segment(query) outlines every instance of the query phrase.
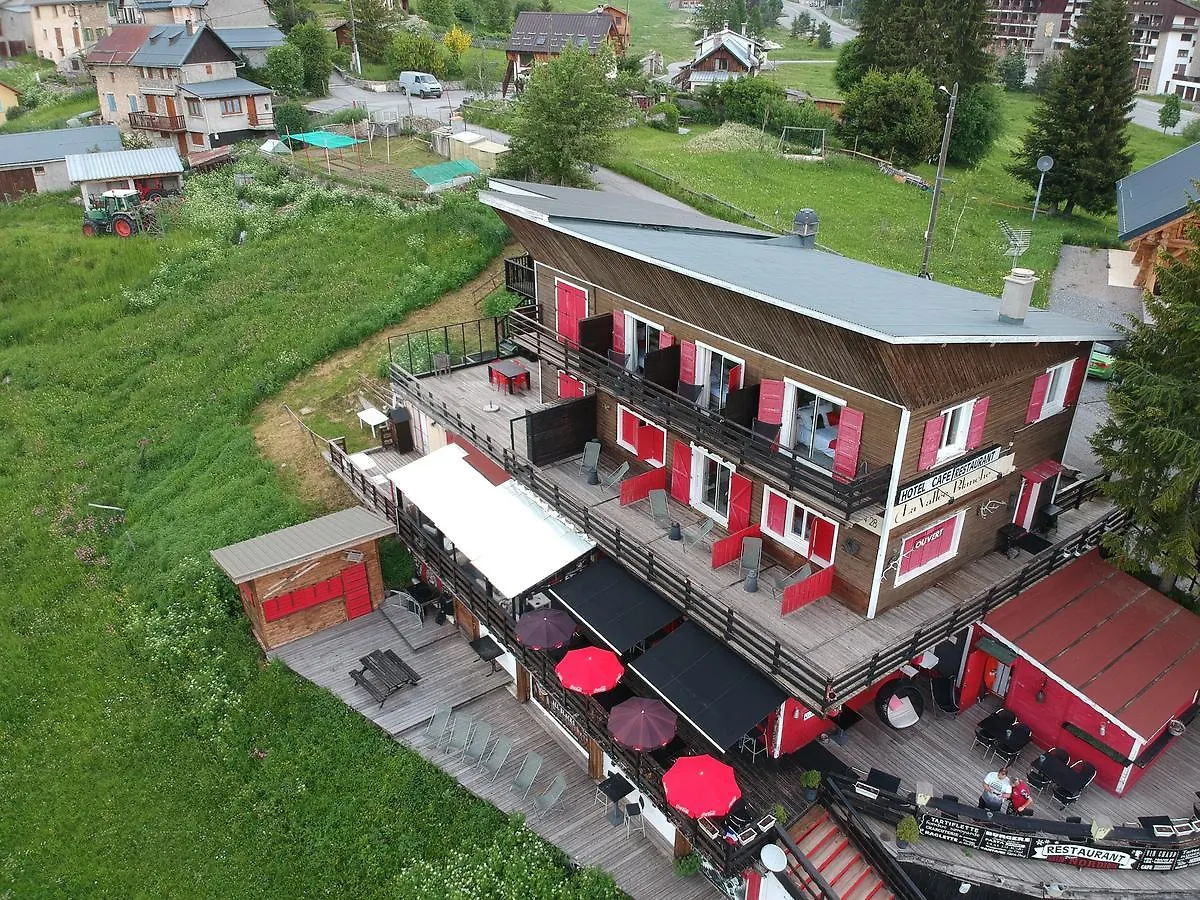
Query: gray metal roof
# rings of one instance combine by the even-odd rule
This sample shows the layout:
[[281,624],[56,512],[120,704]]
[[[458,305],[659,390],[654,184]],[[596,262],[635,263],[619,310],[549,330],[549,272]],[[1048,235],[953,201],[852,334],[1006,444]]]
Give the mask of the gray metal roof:
[[523,11],[518,14],[506,49],[521,52],[558,54],[569,44],[586,48],[589,53],[595,53],[604,42],[614,25],[611,15],[601,12],[574,13]]
[[1093,341],[1117,336],[1111,328],[1046,311],[1031,310],[1022,325],[1007,325],[998,320],[998,298],[832,254],[800,247],[794,235],[782,237],[733,227],[707,229],[666,221],[677,212],[646,201],[616,198],[622,209],[619,216],[606,219],[616,196],[582,190],[569,202],[494,192],[480,192],[483,203],[602,247],[825,322],[895,344],[946,343],[1016,343]]
[[281,29],[273,26],[252,27],[214,28],[215,33],[231,48],[236,50],[274,48],[283,44],[286,39]]
[[73,183],[176,173],[183,172],[183,165],[175,148],[151,148],[67,156],[66,160],[68,176]]
[[206,98],[245,96],[271,94],[269,89],[243,78],[236,77],[230,78],[184,84],[179,86],[182,91],[197,97]]
[[91,154],[92,150],[107,151],[122,149],[119,130],[113,124],[9,134],[0,134],[0,166],[40,163],[61,160],[72,154]]
[[151,29],[146,39],[130,61],[129,65],[140,66],[177,67],[183,65],[206,30],[206,26],[194,27],[193,32],[188,34],[186,25],[154,25]]
[[355,507],[212,551],[211,556],[218,566],[237,584],[322,556],[346,549],[366,541],[396,533],[393,525],[362,507]]
[[1184,215],[1188,210],[1188,203],[1200,194],[1194,182],[1200,179],[1200,143],[1190,146],[1120,180],[1117,184],[1118,235],[1121,241],[1128,241]]

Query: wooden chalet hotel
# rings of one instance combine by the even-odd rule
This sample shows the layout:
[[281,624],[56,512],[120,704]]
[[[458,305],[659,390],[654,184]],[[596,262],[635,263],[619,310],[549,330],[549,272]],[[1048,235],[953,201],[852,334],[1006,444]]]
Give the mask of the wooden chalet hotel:
[[[801,210],[792,235],[769,235],[686,211],[591,191],[494,181],[480,199],[496,210],[530,255],[507,262],[507,283],[527,301],[509,315],[393,338],[386,445],[356,463],[333,442],[329,463],[397,529],[469,638],[492,637],[519,700],[532,702],[586,757],[593,778],[620,770],[639,788],[647,823],[677,848],[701,854],[731,897],[904,896],[1197,896],[1200,838],[1193,808],[1200,772],[1193,720],[1200,677],[1200,619],[1108,565],[1093,548],[1123,520],[1097,493],[1098,481],[1062,465],[1092,341],[1112,336],[1108,329],[1028,307],[1036,277],[1019,268],[1006,277],[1001,300],[814,250],[817,215]],[[515,637],[521,617],[549,607],[571,614],[582,642],[618,653],[627,673],[611,697],[567,691],[553,672],[559,653],[531,649]],[[662,776],[680,756],[708,753],[734,767],[745,805],[737,821],[688,815],[667,801]],[[629,751],[607,733],[606,710],[630,694],[664,701],[680,718],[676,740],[652,754]],[[997,757],[1014,757],[1014,773],[1041,777],[1033,818],[983,813],[974,802]],[[910,812],[926,837],[901,852],[878,834]],[[826,775],[817,803],[806,809],[798,775],[814,766]],[[784,850],[788,870],[767,876],[759,855],[772,842]],[[783,803],[788,821],[775,823],[774,804]]]

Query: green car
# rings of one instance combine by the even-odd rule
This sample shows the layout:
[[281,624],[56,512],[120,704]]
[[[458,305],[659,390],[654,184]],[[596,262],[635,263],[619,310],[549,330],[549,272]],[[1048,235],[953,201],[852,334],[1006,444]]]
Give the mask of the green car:
[[1091,351],[1087,371],[1088,376],[1110,381],[1113,377],[1116,356],[1119,351],[1119,344],[1095,343]]

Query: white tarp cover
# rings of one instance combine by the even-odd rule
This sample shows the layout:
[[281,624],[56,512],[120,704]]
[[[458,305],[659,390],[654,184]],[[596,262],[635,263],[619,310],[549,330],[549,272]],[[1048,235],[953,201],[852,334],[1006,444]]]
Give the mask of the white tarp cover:
[[259,151],[267,155],[277,154],[280,155],[290,155],[292,152],[290,148],[280,140],[274,139],[268,139],[259,147]]
[[408,501],[417,506],[500,593],[511,598],[534,586],[590,551],[595,545],[554,514],[522,486],[511,480],[495,487],[465,460],[466,451],[458,445],[447,445],[389,474],[389,478]]

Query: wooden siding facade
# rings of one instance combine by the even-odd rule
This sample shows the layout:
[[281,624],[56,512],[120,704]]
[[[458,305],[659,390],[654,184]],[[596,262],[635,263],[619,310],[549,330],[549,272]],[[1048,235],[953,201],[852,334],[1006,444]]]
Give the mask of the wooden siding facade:
[[[1032,424],[1025,423],[1036,381],[1048,368],[1087,356],[1087,343],[894,345],[607,250],[516,217],[500,213],[535,259],[536,294],[545,326],[554,328],[556,287],[563,280],[586,292],[586,316],[630,313],[659,325],[677,341],[697,341],[744,361],[743,385],[786,379],[843,401],[846,407],[863,412],[858,472],[885,468],[899,461],[896,489],[937,474],[974,455],[974,450],[943,464],[921,464],[926,423],[959,404],[987,397],[987,413],[976,443],[981,448],[999,448],[1006,474],[955,496],[886,529],[884,515],[890,503],[850,520],[804,492],[739,471],[753,480],[750,523],[761,523],[768,485],[837,525],[832,595],[859,614],[874,615],[933,585],[952,571],[997,548],[999,529],[1013,520],[1024,471],[1042,462],[1062,460],[1075,405]],[[904,540],[962,511],[955,554],[924,572],[895,583]],[[653,414],[591,383],[586,388],[598,394],[596,430],[607,456],[628,460],[638,472],[637,456],[617,443],[618,405],[625,405],[656,426]],[[771,557],[800,566],[805,561],[795,549],[765,535]],[[557,400],[559,370],[547,363],[540,374],[544,401]],[[671,473],[676,441],[688,446],[688,438],[666,427],[665,467]],[[722,446],[705,448],[722,457]]]
[[1134,253],[1134,262],[1138,269],[1135,284],[1150,293],[1156,293],[1159,265],[1163,254],[1180,261],[1195,248],[1194,229],[1198,226],[1197,217],[1190,212],[1185,215],[1137,237],[1130,241],[1130,247]]

